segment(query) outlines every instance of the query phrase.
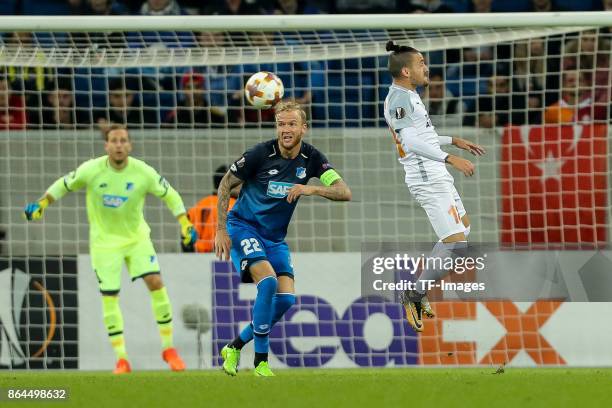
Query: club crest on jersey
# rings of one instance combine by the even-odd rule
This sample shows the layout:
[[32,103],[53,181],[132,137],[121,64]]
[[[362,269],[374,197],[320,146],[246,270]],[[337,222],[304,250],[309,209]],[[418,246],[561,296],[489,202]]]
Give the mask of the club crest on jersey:
[[126,185],[126,190],[128,191],[132,191],[134,187],[134,183],[130,182],[127,182]]
[[306,176],[306,169],[303,167],[298,167],[296,170],[296,176],[300,179],[304,179]]
[[122,206],[128,199],[128,198],[129,197],[104,194],[102,198],[103,198],[103,204],[105,207],[114,208],[118,208]]
[[285,198],[288,192],[294,185],[293,183],[289,183],[274,181],[270,181],[268,184],[267,195],[274,198]]
[[401,119],[405,117],[406,112],[404,108],[402,107],[397,107],[395,111],[395,115],[396,119]]

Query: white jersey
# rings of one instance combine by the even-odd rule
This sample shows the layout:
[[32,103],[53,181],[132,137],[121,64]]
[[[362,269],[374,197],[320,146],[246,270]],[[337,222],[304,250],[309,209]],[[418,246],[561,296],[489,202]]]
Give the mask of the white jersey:
[[448,171],[444,162],[433,160],[410,151],[402,141],[402,131],[417,135],[421,140],[437,150],[440,150],[440,138],[431,122],[427,111],[419,95],[415,92],[394,84],[390,88],[384,104],[384,115],[393,137],[399,154],[399,161],[404,167],[406,174],[405,180],[408,186],[418,184],[428,183],[438,180],[449,180],[452,184],[454,180]]

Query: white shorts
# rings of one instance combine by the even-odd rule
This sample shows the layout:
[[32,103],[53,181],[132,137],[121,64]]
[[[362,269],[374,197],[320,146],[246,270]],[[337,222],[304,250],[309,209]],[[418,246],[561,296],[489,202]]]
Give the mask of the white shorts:
[[434,230],[439,239],[442,240],[452,235],[459,233],[465,233],[466,229],[461,220],[466,213],[464,206],[458,193],[452,182],[444,180],[438,180],[427,184],[421,183],[408,186],[410,193],[417,201],[425,211]]

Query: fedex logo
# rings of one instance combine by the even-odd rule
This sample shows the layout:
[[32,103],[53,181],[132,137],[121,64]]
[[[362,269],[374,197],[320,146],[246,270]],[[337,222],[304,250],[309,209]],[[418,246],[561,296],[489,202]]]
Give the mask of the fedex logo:
[[267,195],[274,198],[286,198],[288,191],[295,185],[292,183],[281,182],[275,181],[270,181],[268,184]]
[[114,208],[118,208],[120,207],[127,201],[128,197],[104,194],[103,197],[103,204],[105,207]]
[[[368,367],[419,365],[484,365],[510,363],[519,356],[528,358],[537,365],[566,365],[567,361],[555,347],[555,341],[550,342],[540,331],[563,303],[557,301],[543,300],[535,302],[527,308],[509,301],[463,302],[438,302],[433,304],[437,317],[426,320],[425,331],[418,336],[406,323],[402,306],[381,297],[354,297],[347,306],[337,307],[337,298],[309,295],[298,295],[296,303],[272,329],[270,335],[270,351],[288,367],[317,367],[326,365],[337,355],[342,362],[348,360],[357,366]],[[254,301],[241,299],[239,294],[240,280],[229,263],[214,261],[212,279],[215,292],[213,299],[213,356],[218,356],[222,347],[238,335],[244,324],[250,320]],[[221,357],[213,357],[213,365],[222,365]]]
[[[358,297],[344,310],[338,310],[327,300],[316,296],[302,295],[297,297],[297,302],[272,329],[270,333],[270,351],[280,360],[289,367],[316,367],[325,365],[335,356],[340,353],[345,355],[358,366],[397,366],[418,364],[418,341],[416,335],[403,319],[403,310],[400,304],[392,303],[380,298],[371,298]],[[228,262],[213,262],[212,288],[224,288],[213,295],[213,356],[218,356],[222,347],[238,335],[242,324],[250,320],[254,300],[241,300],[239,295],[240,279]],[[389,345],[381,349],[376,339],[367,335],[366,325],[371,318],[375,320],[379,318],[386,318],[391,326],[392,337]],[[306,350],[297,348],[295,342],[311,339],[316,344]],[[294,315],[305,312],[313,315],[314,321],[310,319],[306,322],[300,319],[294,319]],[[222,364],[220,357],[214,357],[213,364],[218,366]]]

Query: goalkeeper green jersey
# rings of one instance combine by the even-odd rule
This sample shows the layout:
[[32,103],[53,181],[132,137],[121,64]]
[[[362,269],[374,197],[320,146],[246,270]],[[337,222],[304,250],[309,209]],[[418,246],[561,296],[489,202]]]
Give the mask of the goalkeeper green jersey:
[[56,201],[69,192],[76,191],[86,187],[86,198],[88,219],[90,224],[90,248],[95,249],[108,249],[119,248],[149,239],[150,229],[143,216],[143,208],[146,195],[149,193],[163,200],[175,217],[185,212],[184,204],[180,196],[158,172],[143,161],[130,157],[126,166],[120,170],[114,169],[110,164],[107,155],[84,162],[77,169],[57,180],[46,192]]

